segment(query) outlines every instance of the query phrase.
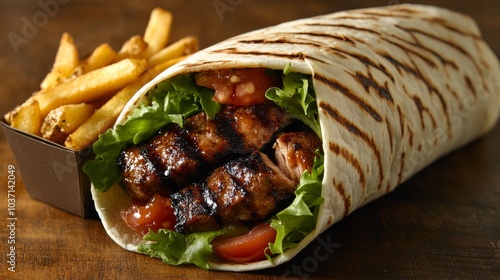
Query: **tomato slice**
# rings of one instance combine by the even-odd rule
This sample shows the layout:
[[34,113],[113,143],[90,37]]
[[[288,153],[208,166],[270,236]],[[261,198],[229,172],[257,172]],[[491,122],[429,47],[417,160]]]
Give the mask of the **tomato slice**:
[[213,99],[222,104],[230,104],[240,106],[249,106],[266,102],[265,93],[268,88],[280,86],[280,80],[278,77],[272,76],[266,73],[266,69],[260,68],[254,69],[232,69],[211,71],[199,73],[195,78],[197,84],[206,87],[216,90]]
[[169,229],[173,230],[176,223],[176,219],[174,213],[174,209],[172,208],[170,199],[163,197],[156,193],[146,205],[142,206],[134,204],[127,210],[122,212],[121,215],[124,220],[131,229],[143,235],[147,234],[150,229],[155,232],[161,228]]
[[247,234],[235,237],[228,237],[222,236],[215,238],[212,242],[212,247],[215,254],[222,259],[237,263],[246,263],[264,260],[266,257],[265,253],[268,249],[268,244],[275,241],[276,235],[275,229],[271,227],[269,223],[264,223],[255,227],[249,232]]

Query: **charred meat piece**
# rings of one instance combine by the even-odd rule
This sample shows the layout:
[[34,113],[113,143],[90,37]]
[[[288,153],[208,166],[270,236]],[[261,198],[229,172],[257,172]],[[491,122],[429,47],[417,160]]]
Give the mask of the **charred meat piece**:
[[202,183],[193,184],[170,196],[177,222],[176,227],[177,231],[185,233],[212,230],[217,229],[224,225],[248,221],[259,221],[265,218],[274,211],[284,202],[291,198],[296,187],[296,183],[286,177],[272,161],[264,153],[255,153],[246,157],[238,158],[227,163],[218,168]]
[[302,174],[306,170],[310,170],[313,165],[315,156],[315,151],[321,149],[321,141],[314,132],[307,130],[309,131],[288,132],[284,132],[277,135],[276,141],[273,147],[275,150],[275,158],[281,170],[290,178],[296,182],[298,182]]
[[199,156],[187,140],[185,131],[181,130],[178,125],[168,125],[148,141],[136,146],[132,146],[122,152],[118,160],[118,165],[122,174],[122,182],[127,192],[133,199],[146,202],[156,193],[168,193],[168,189],[163,186],[180,186],[185,185],[191,182],[192,172],[196,171],[200,172],[200,177],[202,171],[207,169],[206,164]]
[[[129,195],[135,199],[144,200],[152,196],[160,190],[160,178],[157,174],[156,169],[152,164],[141,152],[139,147],[135,146],[129,148],[121,154],[119,161],[119,167],[120,165],[123,181],[123,185],[127,186],[126,190]],[[147,188],[143,187],[145,186],[150,186]]]
[[174,124],[169,125],[150,139],[136,146],[131,147],[123,151],[118,161],[118,165],[122,174],[123,184],[129,195],[134,199],[148,201],[152,194],[161,189],[176,191],[187,185],[207,176],[210,171],[232,158],[242,156],[260,149],[273,139],[273,134],[289,123],[290,119],[286,112],[270,101],[264,104],[242,107],[229,105],[224,107],[213,120],[208,119],[205,113],[200,113],[189,118],[185,121],[184,129]]
[[[241,107],[237,106],[225,106],[217,115],[214,121],[216,129],[214,130],[207,129],[198,134],[196,129],[187,127],[203,154],[215,159],[215,161],[224,162],[234,157],[244,155],[260,149],[272,140],[275,133],[290,122],[290,117],[284,110],[277,106],[272,102],[264,103],[266,104]],[[225,151],[221,149],[217,150],[210,143],[210,141],[202,141],[213,136],[222,138],[229,144]],[[209,145],[203,145],[208,142]]]

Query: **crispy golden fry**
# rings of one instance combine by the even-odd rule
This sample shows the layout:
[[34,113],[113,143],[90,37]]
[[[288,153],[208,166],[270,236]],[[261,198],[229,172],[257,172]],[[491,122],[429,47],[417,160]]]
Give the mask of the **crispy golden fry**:
[[148,44],[148,48],[146,52],[145,57],[147,58],[156,53],[162,49],[167,45],[169,39],[172,22],[172,14],[164,9],[159,8],[155,8],[151,13],[149,21],[144,34],[144,41]]
[[150,66],[154,66],[170,60],[179,57],[192,54],[199,50],[198,42],[197,38],[189,36],[181,39],[164,48],[150,57],[149,56],[148,63]]
[[73,39],[69,33],[63,33],[60,42],[52,69],[47,75],[40,85],[41,89],[47,89],[52,88],[58,84],[62,82],[63,79],[70,77],[73,73],[74,69],[78,66],[79,62],[79,55]]
[[61,106],[49,112],[49,113],[45,118],[41,127],[41,135],[45,138],[56,143],[63,144],[68,135],[72,133],[92,115],[96,108],[97,107],[93,104],[78,103],[80,104],[70,104]]
[[78,67],[80,68],[82,75],[89,72],[103,67],[113,63],[117,54],[111,47],[110,45],[105,43],[99,46],[85,59],[81,63]]
[[142,37],[138,35],[135,35],[125,42],[119,52],[115,59],[117,61],[127,58],[144,58],[146,54],[146,52],[148,48],[148,44],[144,41]]
[[106,103],[100,108],[84,123],[73,133],[69,135],[65,142],[65,146],[74,150],[81,150],[87,148],[95,142],[102,133],[111,128],[126,104],[129,100],[139,89],[156,76],[169,67],[185,58],[186,57],[180,57],[163,63],[152,68],[151,68],[134,81],[121,90],[116,94]]
[[40,135],[40,128],[42,124],[42,116],[41,116],[38,102],[32,99],[28,99],[28,100],[20,106],[18,110],[11,115],[11,126],[15,128],[34,135]]
[[144,60],[132,59],[126,59],[107,66],[87,73],[72,80],[66,83],[61,84],[41,94],[34,96],[34,99],[39,103],[42,116],[46,116],[49,111],[63,105],[80,103],[85,102],[90,102],[101,98],[113,92],[118,90],[134,80],[146,70],[147,65]]
[[10,125],[11,125],[12,119],[13,114],[14,114],[20,110],[22,106],[23,105],[17,105],[15,108],[8,112],[4,115],[5,122]]
[[172,22],[172,13],[157,7],[152,11],[143,37],[134,35],[122,45],[118,53],[107,44],[100,45],[88,56],[80,61],[78,51],[70,34],[66,33],[62,35],[52,68],[40,85],[41,89],[35,93],[21,105],[4,115],[6,122],[13,127],[64,145],[75,150],[81,150],[88,147],[96,141],[100,135],[112,126],[128,101],[140,88],[164,70],[198,50],[198,40],[193,37],[186,37],[168,46]]

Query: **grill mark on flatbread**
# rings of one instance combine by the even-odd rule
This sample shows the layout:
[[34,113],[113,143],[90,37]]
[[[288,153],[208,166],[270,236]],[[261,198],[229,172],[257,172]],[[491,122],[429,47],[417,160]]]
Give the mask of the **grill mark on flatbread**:
[[323,33],[307,32],[299,32],[295,34],[302,35],[317,37],[320,37],[334,39],[346,42],[354,45],[355,43],[356,42],[346,36],[342,35],[343,36],[339,36],[330,34]]
[[432,85],[430,81],[425,78],[423,74],[419,71],[417,67],[408,65],[404,63],[399,61],[390,55],[382,53],[380,55],[388,61],[395,66],[399,73],[402,74],[401,70],[407,73],[411,74],[423,82],[427,87],[430,94],[435,93],[439,100],[446,120],[448,135],[448,137],[451,137],[451,122],[446,101],[442,95],[434,85]]
[[304,25],[309,26],[325,27],[340,28],[344,28],[359,31],[365,32],[373,34],[380,36],[380,32],[376,31],[376,30],[360,27],[355,26],[351,25],[343,24],[334,24],[322,23],[319,22],[315,23],[308,23]]
[[432,60],[417,52],[398,43],[391,40],[387,38],[380,38],[390,44],[399,48],[408,54],[411,54],[416,56],[423,60],[425,63],[431,67],[436,67],[436,65]]
[[360,14],[377,18],[379,21],[380,19],[380,17],[387,17],[398,18],[411,19],[415,17],[412,15],[408,15],[392,13],[382,13],[371,11],[362,11]]
[[418,12],[416,10],[412,9],[402,6],[394,6],[390,8],[391,13],[392,12],[394,11],[401,12],[409,14],[418,14]]
[[464,75],[464,79],[466,83],[467,87],[472,94],[477,98],[477,94],[474,86],[473,85],[473,84],[470,78],[466,75]]
[[325,84],[329,87],[340,92],[345,96],[358,105],[362,109],[369,114],[372,118],[378,122],[382,122],[382,117],[377,113],[375,109],[368,104],[363,100],[351,92],[348,88],[341,84],[337,81],[333,81],[316,73],[314,75],[314,79]]
[[468,32],[449,25],[449,22],[444,19],[440,18],[428,18],[427,21],[431,22],[431,23],[440,25],[444,28],[457,34],[471,38],[478,41],[480,41],[483,39],[477,34]]
[[[371,29],[363,28],[345,24],[333,24],[315,23],[305,24],[312,26],[331,27],[338,27],[350,29],[363,32],[371,33],[379,36],[380,38],[388,43],[397,47],[408,53],[412,54],[419,57],[421,59],[427,64],[432,67],[436,67],[436,64],[432,60],[418,52],[407,47],[401,44],[387,38],[381,36],[380,32]],[[423,50],[430,53],[443,63],[451,66],[456,69],[458,68],[455,63],[449,60],[445,59],[434,51],[421,45],[413,43],[398,37],[395,35],[391,35],[394,37],[406,43],[410,44]],[[387,72],[379,68],[377,68],[385,73]],[[357,59],[361,61],[358,57]],[[371,65],[375,67],[372,63]],[[391,77],[392,81],[394,79]]]
[[458,45],[450,41],[443,38],[419,29],[407,27],[404,27],[400,25],[397,24],[394,26],[408,33],[415,33],[420,34],[427,37],[445,44],[458,51],[464,55],[470,58],[471,58],[470,54],[464,49]]
[[420,73],[419,73],[413,68],[399,61],[394,58],[389,54],[385,53],[379,53],[380,57],[381,56],[389,62],[394,66],[395,66],[397,71],[401,74],[403,74],[402,70],[407,73],[411,74],[416,77],[422,80],[426,85],[429,89],[430,85],[429,82],[424,78],[420,76]]
[[462,111],[464,107],[462,101],[459,97],[455,90],[447,83],[446,86],[446,88],[456,100],[458,105],[459,110]]
[[456,63],[443,57],[435,51],[419,43],[409,41],[403,38],[401,38],[395,35],[391,35],[395,38],[407,44],[411,45],[415,47],[423,50],[431,54],[435,57],[444,65],[448,65],[455,69],[457,71],[458,67]]
[[349,121],[346,117],[341,115],[337,110],[332,107],[328,103],[320,102],[319,107],[329,116],[333,118],[337,122],[343,126],[350,132],[356,136],[360,138],[370,147],[374,154],[376,158],[376,162],[378,166],[379,172],[379,177],[378,190],[380,190],[382,184],[383,176],[383,169],[381,161],[381,155],[379,150],[376,145],[374,140],[367,133],[363,131],[353,123]]
[[330,48],[329,50],[330,50],[334,52],[344,54],[351,57],[356,59],[368,67],[369,66],[379,70],[393,82],[395,81],[394,78],[390,72],[388,71],[384,65],[375,62],[368,57],[364,55],[360,54],[356,54],[346,51],[339,49]]
[[413,100],[419,112],[420,117],[422,126],[422,129],[425,130],[425,126],[424,115],[425,112],[430,117],[432,125],[433,125],[433,129],[436,129],[437,125],[434,117],[431,113],[428,108],[424,106],[421,100],[418,96],[413,96]]
[[349,150],[343,147],[342,147],[335,143],[331,142],[329,142],[329,149],[336,155],[341,157],[351,164],[358,174],[359,176],[359,182],[362,188],[362,191],[364,195],[366,192],[366,179],[365,177],[360,163]]
[[413,100],[416,107],[418,111],[420,117],[420,121],[422,128],[422,130],[425,130],[425,123],[423,113],[425,110],[423,105],[421,101],[417,96],[413,96]]
[[393,142],[393,138],[392,131],[389,119],[387,117],[385,120],[386,126],[388,133],[389,142],[391,154],[394,153]]
[[302,45],[306,46],[317,47],[317,48],[322,47],[322,45],[317,43],[301,41],[292,40],[292,38],[288,39],[282,38],[278,39],[262,39],[246,40],[242,40],[238,41],[238,43],[247,44],[285,44]]
[[387,183],[387,184],[385,192],[388,193],[391,191],[391,184],[389,180]]
[[194,63],[184,63],[184,66],[189,68],[194,67],[198,67],[207,64],[220,64],[227,63],[227,60],[215,60],[205,61],[201,60]]
[[419,34],[427,37],[434,40],[442,43],[456,50],[468,58],[468,59],[474,66],[479,73],[482,73],[481,69],[477,63],[473,58],[465,49],[454,43],[450,41],[436,35],[429,33],[425,31],[414,28],[406,27],[397,24],[394,26],[410,34],[416,39],[417,38],[413,35],[415,34]]
[[[421,19],[426,21],[435,25],[439,25],[448,30],[460,35],[469,37],[475,40],[481,41],[482,39],[480,35],[462,30],[450,25],[450,22],[443,18],[429,17],[424,17],[426,18],[421,17]],[[361,13],[364,15],[372,15],[371,19],[377,19],[377,17],[389,17],[414,18],[414,14],[418,14],[420,12],[401,6],[396,6],[391,9],[391,13],[381,13],[371,12]],[[412,16],[401,14],[393,13],[396,12],[404,12],[408,14],[412,14]],[[350,18],[355,18],[354,16]]]
[[405,120],[404,119],[404,115],[403,115],[400,107],[398,104],[397,109],[399,119],[401,135],[401,137],[404,137],[405,132],[404,125]]
[[402,183],[403,179],[403,172],[405,164],[405,152],[403,152],[401,153],[400,164],[398,176],[398,180],[397,185],[400,185]]
[[342,200],[344,204],[344,209],[343,218],[345,218],[349,213],[351,205],[351,197],[349,196],[347,196],[346,191],[342,183],[337,183],[334,177],[333,181],[333,185],[335,188],[339,193],[342,198]]
[[341,52],[335,50],[335,49],[330,48],[328,49],[324,49],[329,53],[339,57],[343,59],[348,59],[348,56]]
[[[251,51],[239,50],[238,48],[234,47],[229,47],[229,48],[214,50],[213,49],[212,53],[221,53],[234,54],[241,55],[262,56],[266,56],[277,57],[295,60],[303,60],[304,58],[304,54],[302,53],[283,53],[269,52],[255,51]],[[309,58],[320,62],[325,63],[325,62],[319,59],[312,57],[307,57]]]
[[358,70],[355,74],[351,74],[364,88],[366,92],[369,92],[370,88],[373,88],[378,94],[378,96],[389,101],[393,104],[393,99],[388,88],[388,84],[387,80],[383,86],[376,82],[373,77],[371,73],[372,72],[368,72],[368,76],[363,73],[359,71]]
[[358,14],[355,14],[351,16],[347,15],[340,16],[336,16],[333,18],[328,17],[328,18],[325,19],[342,20],[364,20],[362,21],[369,20],[373,20],[377,21],[381,19],[380,18],[375,16],[370,16]]
[[409,133],[409,143],[410,147],[413,147],[413,139],[414,135],[413,131],[410,126],[411,125],[407,124],[407,128]]
[[[481,69],[477,63],[465,49],[456,44],[445,39],[427,32],[414,28],[407,28],[397,24],[395,26],[400,29],[405,31],[413,36],[413,32],[414,33],[420,34],[443,43],[455,49],[464,55],[468,57],[470,61],[474,64],[475,68],[482,74]],[[476,34],[466,32],[453,27],[447,24],[447,22],[443,20],[436,20],[436,18],[422,18],[422,20],[426,21],[433,24],[438,24],[444,28],[457,34],[462,36],[471,38],[475,40],[482,40],[481,37]],[[362,15],[365,15],[377,18],[378,17],[386,17],[397,18],[412,19],[415,17],[413,15],[409,16],[395,13],[382,13],[367,11],[359,13]],[[486,68],[489,69],[489,65],[487,63],[483,63]],[[397,11],[395,8],[393,11]]]

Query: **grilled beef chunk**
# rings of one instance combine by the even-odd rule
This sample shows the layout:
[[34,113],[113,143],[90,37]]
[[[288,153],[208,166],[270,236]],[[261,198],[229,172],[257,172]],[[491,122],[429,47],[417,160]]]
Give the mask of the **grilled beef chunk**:
[[[127,186],[127,193],[135,199],[142,200],[146,200],[146,198],[150,197],[159,192],[160,188],[160,176],[158,176],[155,168],[151,162],[141,153],[140,148],[136,146],[132,146],[122,153],[119,160],[119,165],[121,168],[123,185]],[[149,186],[146,188],[143,186]]]
[[218,168],[203,182],[193,184],[170,196],[177,222],[175,229],[180,232],[186,233],[212,230],[217,229],[224,225],[248,221],[259,221],[265,218],[271,213],[283,202],[291,198],[297,184],[285,176],[273,162],[264,153],[255,153],[248,156],[232,160]]
[[191,185],[170,196],[177,222],[175,229],[180,232],[186,233],[213,230],[225,225],[237,224],[244,222],[261,221],[277,210],[292,197],[302,173],[306,170],[310,171],[314,163],[315,151],[321,149],[321,140],[310,130],[306,131],[280,133],[274,145],[276,157],[279,167],[264,154],[259,152],[233,160],[216,169],[206,180]]
[[142,201],[148,201],[152,195],[160,190],[163,192],[176,191],[185,186],[207,176],[210,171],[232,158],[248,154],[261,148],[270,141],[275,133],[289,122],[290,118],[286,112],[271,102],[263,104],[243,107],[227,105],[211,120],[202,112],[187,119],[183,129],[174,124],[169,125],[152,138],[136,146],[131,147],[123,151],[118,161],[118,165],[122,174],[123,184],[128,194],[134,199]]
[[309,131],[291,132],[285,132],[278,134],[276,141],[273,147],[275,150],[275,158],[280,168],[288,177],[297,182],[298,182],[303,172],[312,168],[315,156],[315,151],[321,149],[321,141],[314,132],[307,130]]
[[241,107],[239,106],[225,106],[216,116],[214,120],[207,120],[205,114],[201,113],[188,119],[185,125],[185,128],[194,146],[201,157],[215,167],[235,157],[248,154],[261,148],[272,140],[274,134],[290,122],[290,117],[285,111],[271,102],[264,103],[266,104]]

